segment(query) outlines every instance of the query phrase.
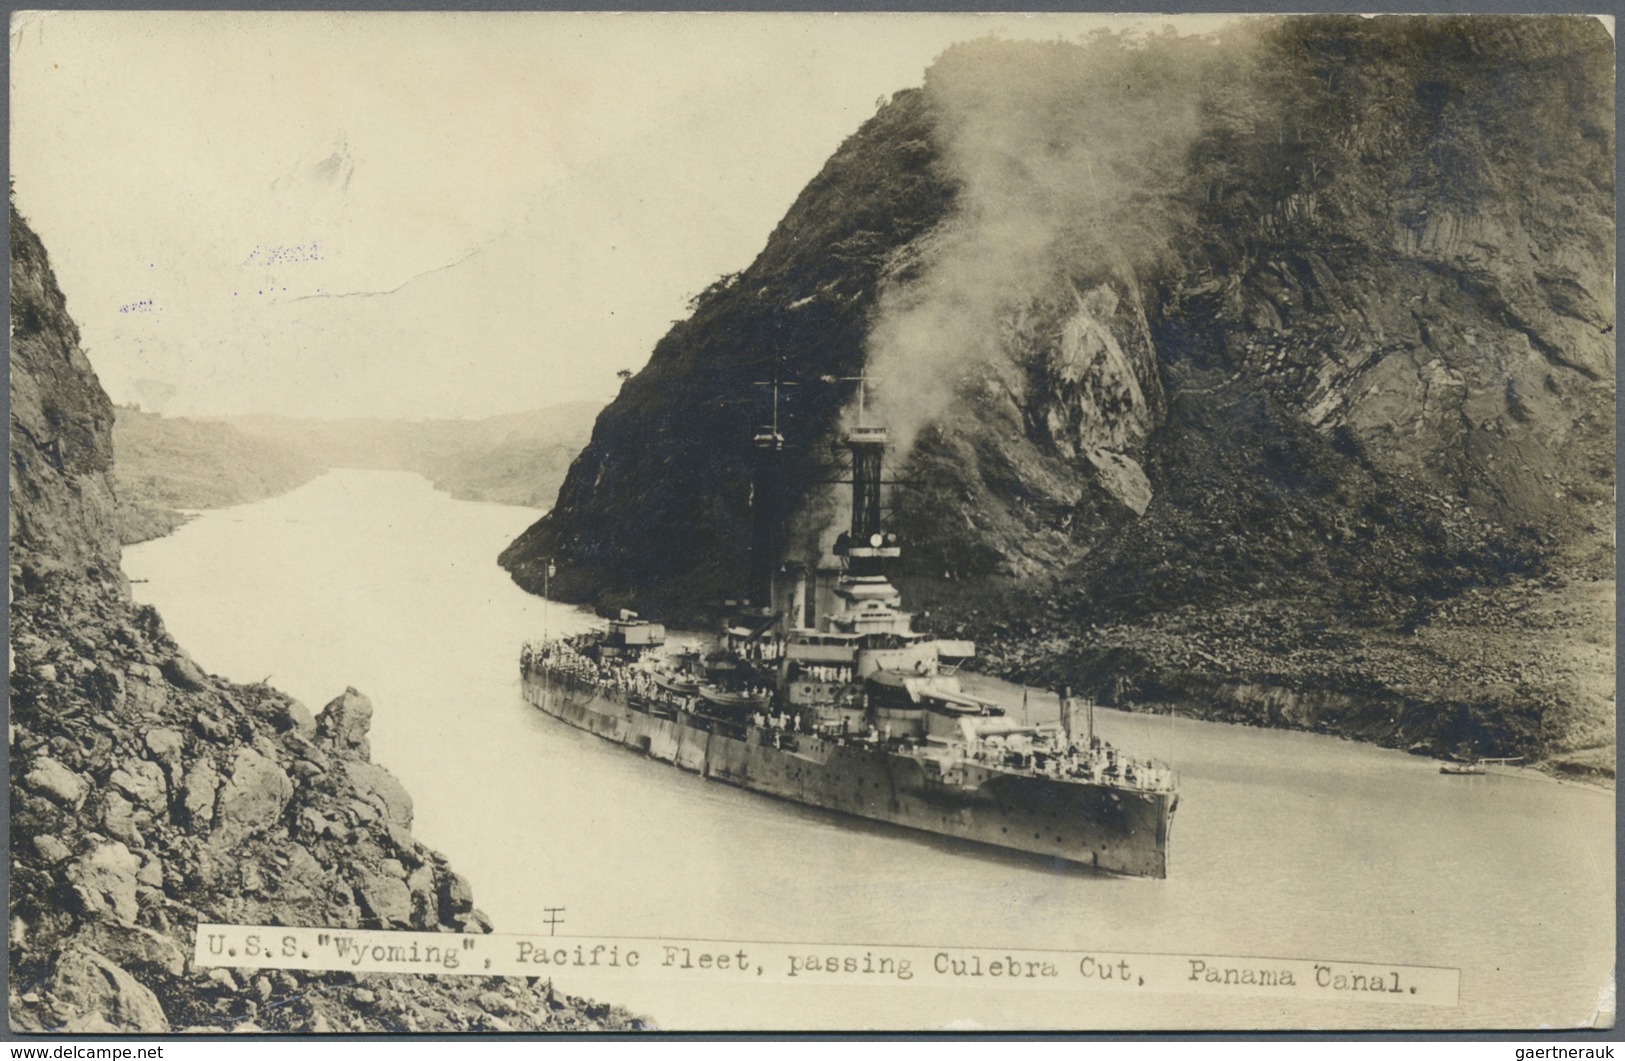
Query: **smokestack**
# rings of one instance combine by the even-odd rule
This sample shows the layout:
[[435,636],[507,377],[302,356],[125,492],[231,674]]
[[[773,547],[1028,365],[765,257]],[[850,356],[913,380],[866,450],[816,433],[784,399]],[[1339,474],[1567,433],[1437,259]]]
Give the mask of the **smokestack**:
[[900,554],[894,535],[887,535],[881,528],[881,489],[882,461],[888,438],[886,428],[867,426],[860,424],[849,429],[845,441],[852,454],[852,507],[849,543],[846,548],[848,574],[855,577],[884,576],[885,561]]
[[853,493],[851,521],[852,545],[878,547],[881,543],[871,539],[881,532],[881,498],[880,493],[883,455],[887,440],[887,430],[877,427],[856,427],[847,434],[847,443],[852,453]]

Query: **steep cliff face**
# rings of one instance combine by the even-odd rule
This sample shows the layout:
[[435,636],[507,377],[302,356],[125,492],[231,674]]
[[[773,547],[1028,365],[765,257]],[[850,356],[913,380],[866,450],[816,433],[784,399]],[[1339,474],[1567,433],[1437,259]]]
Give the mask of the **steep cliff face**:
[[64,299],[47,264],[45,250],[37,237],[14,217],[10,235],[12,322],[10,390],[11,442],[9,531],[14,564],[22,557],[47,557],[103,580],[117,581],[119,553],[111,479],[113,410],[80,347],[77,328],[67,316]]
[[10,1012],[13,1032],[164,1032],[174,1030],[492,1030],[626,1026],[626,1014],[553,994],[551,986],[477,978],[419,978],[274,972],[243,980],[228,970],[199,970],[191,961],[198,922],[489,931],[466,882],[411,835],[411,797],[368,753],[369,701],[349,689],[316,715],[270,687],[236,685],[204,673],[168,636],[155,610],[133,605],[120,572],[112,479],[112,410],[84,356],[40,242],[12,209],[12,383],[10,755],[11,759]]
[[788,445],[786,510],[817,503],[825,492],[816,485],[834,475],[829,445],[852,385],[824,383],[821,376],[855,376],[864,366],[864,344],[877,286],[899,252],[940,220],[951,198],[935,171],[926,101],[920,92],[901,93],[843,146],[802,193],[750,270],[722,278],[695,300],[692,316],[662,338],[647,368],[626,383],[619,396],[598,418],[589,443],[572,466],[558,495],[559,519],[544,519],[509,547],[500,560],[522,586],[540,593],[548,556],[568,559],[552,587],[576,600],[591,597],[605,604],[702,602],[701,607],[743,590],[752,455],[747,441],[771,408],[770,389],[759,384],[783,380],[780,424]]
[[[1579,583],[1612,578],[1613,328],[1612,40],[1597,21],[1583,18],[1373,18],[1321,16],[1253,24],[1216,39],[964,44],[937,60],[920,91],[899,94],[836,153],[747,270],[708,291],[603,416],[551,513],[502,556],[520,584],[538,590],[541,557],[557,557],[564,596],[690,614],[740,585],[748,540],[748,437],[766,415],[759,380],[788,378],[792,551],[821,552],[840,524],[835,442],[854,386],[825,381],[866,372],[877,378],[871,410],[898,440],[891,517],[913,554],[907,586],[938,623],[978,638],[995,670],[1121,695],[1232,705],[1237,686],[1353,695],[1382,725],[1293,716],[1293,721],[1442,749],[1570,749],[1611,720],[1611,664],[1593,659],[1576,669],[1533,650],[1525,619]],[[1588,642],[1612,644],[1606,613],[1587,607]],[[1495,649],[1469,659],[1480,620]]]
[[[1291,403],[1293,413],[1325,435],[1347,431],[1371,465],[1416,479],[1503,523],[1567,535],[1590,518],[1584,507],[1606,497],[1611,477],[1613,375],[1613,206],[1611,41],[1593,19],[1443,20],[1421,33],[1402,23],[1383,30],[1338,23],[1329,38],[1289,26],[1277,46],[1299,57],[1302,120],[1335,133],[1306,139],[1294,174],[1274,179],[1273,203],[1255,234],[1235,248],[1236,218],[1220,195],[1199,214],[1208,238],[1165,300],[1164,319],[1196,330],[1222,353],[1218,359]],[[1269,188],[1266,159],[1254,159],[1249,186]]]

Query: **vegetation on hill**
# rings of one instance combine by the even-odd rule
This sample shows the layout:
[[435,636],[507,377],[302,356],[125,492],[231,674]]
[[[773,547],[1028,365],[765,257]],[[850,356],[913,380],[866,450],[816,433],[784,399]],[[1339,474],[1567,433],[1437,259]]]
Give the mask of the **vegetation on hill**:
[[1592,17],[1376,17],[1328,15],[1250,21],[1214,38],[1097,36],[1081,43],[980,40],[948,50],[919,89],[898,94],[844,144],[802,193],[749,268],[712,285],[600,418],[550,512],[502,555],[519,584],[537,590],[549,558],[560,566],[552,589],[574,599],[695,619],[744,586],[753,429],[767,417],[765,380],[784,380],[789,559],[821,562],[842,518],[839,433],[855,411],[852,376],[876,376],[872,407],[897,439],[890,517],[909,548],[908,590],[936,625],[977,639],[985,666],[1016,678],[1071,683],[1115,703],[1170,704],[1220,717],[1331,730],[1439,752],[1545,756],[1557,769],[1602,770],[1612,744],[1613,156],[1612,38]]
[[117,513],[122,543],[131,544],[168,534],[187,519],[181,510],[209,509],[250,502],[289,491],[333,466],[412,471],[423,475],[455,498],[545,509],[551,505],[570,463],[582,446],[599,406],[582,402],[476,420],[315,420],[253,415],[225,420],[166,418],[127,407],[117,407],[115,428]]
[[546,509],[551,506],[571,461],[580,451],[600,406],[589,402],[573,402],[522,413],[499,415],[477,420],[430,419],[413,421],[365,419],[321,420],[265,416],[232,417],[230,424],[248,437],[304,450],[328,466],[411,471],[422,474],[455,498]]
[[326,470],[313,454],[294,446],[250,438],[221,421],[168,418],[126,407],[117,407],[113,436],[120,536],[124,545],[167,535],[186,518],[177,510],[218,508],[282,494]]

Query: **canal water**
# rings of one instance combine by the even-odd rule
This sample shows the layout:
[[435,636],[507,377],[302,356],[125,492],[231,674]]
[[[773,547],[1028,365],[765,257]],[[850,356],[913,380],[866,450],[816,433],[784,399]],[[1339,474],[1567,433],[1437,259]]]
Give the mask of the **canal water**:
[[[1614,795],[1515,771],[1480,777],[1443,777],[1430,760],[1329,737],[1099,710],[1105,737],[1132,753],[1171,760],[1182,780],[1167,880],[1119,879],[832,815],[732,789],[642,758],[542,715],[520,699],[516,658],[523,640],[594,626],[591,615],[522,593],[493,560],[538,515],[534,510],[453,500],[407,472],[334,471],[280,498],[203,514],[169,537],[125,550],[137,598],[157,605],[173,633],[205,669],[245,682],[265,679],[316,709],[351,685],[374,700],[373,757],[402,779],[417,803],[416,833],[473,882],[477,904],[503,932],[1285,957],[1459,968],[1458,1004],[1416,1007],[1346,999],[1287,1000],[969,987],[752,985],[735,990],[658,981],[608,983],[556,973],[560,988],[625,1004],[667,1029],[780,1028],[1365,1028],[1577,1026],[1611,1003],[1614,938]],[[1023,690],[979,677],[973,687],[1022,713]],[[1054,699],[1034,691],[1026,697],[1032,718],[1055,713]]]

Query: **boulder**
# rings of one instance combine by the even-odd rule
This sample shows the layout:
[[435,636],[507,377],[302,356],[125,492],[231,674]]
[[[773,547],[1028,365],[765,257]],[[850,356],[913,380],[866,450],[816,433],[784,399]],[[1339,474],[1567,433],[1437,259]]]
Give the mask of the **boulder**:
[[88,792],[87,781],[52,757],[40,757],[22,778],[24,787],[63,806],[76,809],[83,801]]
[[[168,684],[163,681],[160,675],[137,677],[134,672],[139,668],[132,667],[131,679],[126,686],[126,704],[134,713],[157,714],[166,706],[168,699]],[[157,668],[148,668],[155,672]]]
[[101,797],[101,808],[100,821],[103,832],[133,847],[143,847],[144,841],[137,829],[134,819],[134,806],[125,797],[115,792],[108,792]]
[[170,937],[141,926],[98,921],[88,924],[72,940],[100,954],[122,967],[142,972],[159,971],[178,976],[186,972],[187,956],[181,946]]
[[291,771],[300,781],[308,781],[314,778],[322,776],[326,771],[320,766],[308,759],[299,759],[292,764]]
[[304,807],[299,811],[296,824],[302,833],[310,838],[319,839],[327,837],[342,840],[348,836],[348,828],[341,822],[336,822],[312,807]]
[[197,664],[184,654],[178,654],[162,662],[160,667],[162,674],[173,684],[181,688],[196,691],[200,691],[208,687],[208,677]]
[[144,853],[141,867],[137,873],[137,880],[142,884],[155,888],[161,888],[164,883],[164,864],[161,858],[149,851]]
[[229,778],[219,791],[215,806],[213,844],[220,845],[229,844],[263,831],[278,822],[293,793],[292,784],[284,771],[272,760],[249,748],[239,750],[232,762]]
[[491,934],[494,930],[494,926],[487,916],[475,908],[457,920],[456,925],[462,932],[472,934]]
[[317,728],[316,720],[302,702],[289,697],[276,697],[268,705],[270,719],[279,732],[293,732],[306,739],[316,736]]
[[184,746],[185,737],[180,731],[165,727],[149,729],[145,734],[144,741],[149,752],[157,761],[171,768],[179,762]]
[[287,876],[292,879],[315,882],[327,880],[327,871],[302,843],[293,842],[285,846],[288,856]]
[[366,914],[377,921],[382,927],[409,926],[412,922],[412,896],[404,880],[372,871],[364,867],[355,867],[355,897]]
[[378,810],[390,824],[405,829],[411,828],[414,811],[412,799],[400,782],[383,767],[361,760],[346,760],[343,765],[345,773],[359,796],[370,806]]
[[413,897],[414,915],[414,923],[420,928],[433,928],[438,921],[438,901],[435,889],[436,883],[433,869],[427,865],[423,865],[410,872],[406,879],[407,886]]
[[442,920],[450,923],[473,909],[473,894],[469,882],[459,874],[447,872],[440,878],[438,890]]
[[1110,450],[1091,448],[1084,451],[1084,455],[1094,473],[1095,483],[1106,495],[1136,516],[1143,516],[1152,498],[1152,489],[1148,478],[1139,463],[1132,458]]
[[133,923],[138,913],[137,890],[141,859],[120,842],[110,841],[99,844],[69,864],[63,874],[71,897],[79,912],[92,916],[110,914],[122,921]]
[[208,740],[219,743],[227,742],[233,735],[233,728],[223,721],[203,712],[198,712],[194,719],[194,728],[199,735]]
[[109,778],[110,784],[138,805],[151,809],[161,808],[165,804],[166,784],[162,769],[153,761],[132,758],[113,771]]
[[476,998],[476,1003],[489,1014],[500,1017],[515,1016],[520,1015],[520,1011],[516,1007],[513,1000],[495,990],[487,990],[479,994]]
[[330,769],[330,759],[325,751],[305,735],[294,732],[285,735],[281,744],[291,757],[306,760],[324,772]]
[[107,710],[118,715],[125,705],[127,695],[124,675],[118,670],[105,662],[97,666],[87,683],[94,698]]
[[64,1019],[64,1031],[87,1032],[111,1029],[122,1032],[169,1033],[170,1027],[161,1005],[153,993],[122,968],[95,950],[75,945],[65,950],[57,961],[48,986],[56,1009]]
[[355,750],[364,758],[370,757],[370,744],[367,737],[373,712],[373,708],[368,698],[351,687],[324,707],[316,720],[318,738],[337,747]]
[[194,832],[206,833],[213,823],[217,789],[219,785],[219,775],[211,759],[205,757],[197,760],[187,769],[179,788],[180,802],[179,807],[182,824],[189,826]]
[[42,834],[33,838],[33,846],[37,855],[48,863],[58,863],[68,858],[72,851],[58,838],[49,834]]
[[425,861],[423,850],[412,835],[409,829],[391,823],[386,825],[386,832],[391,844],[395,849],[397,857],[408,867],[416,867],[424,865]]

